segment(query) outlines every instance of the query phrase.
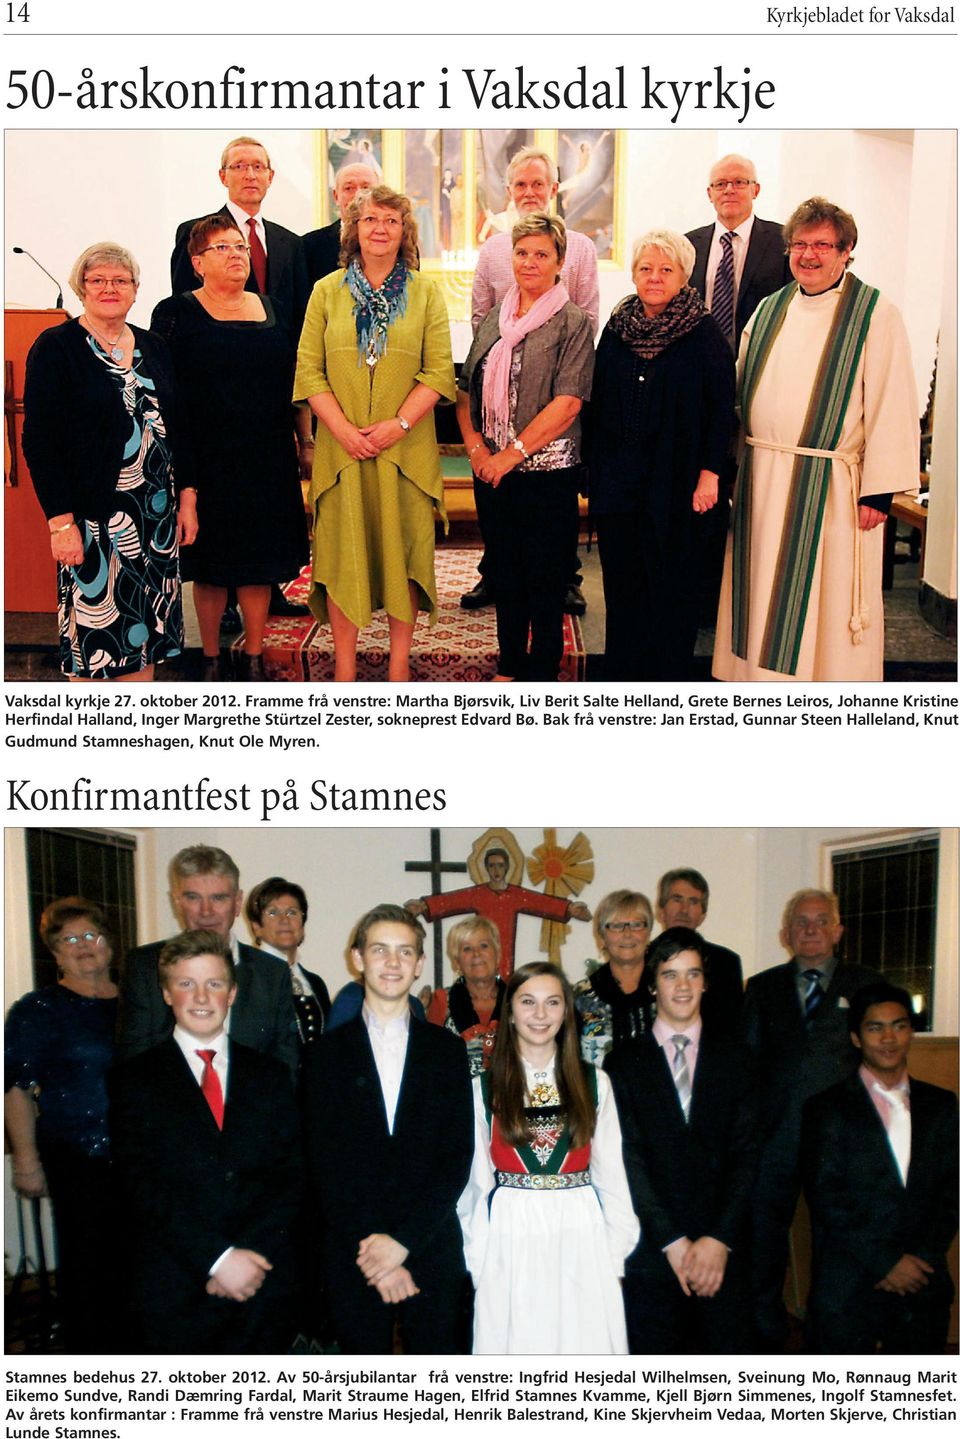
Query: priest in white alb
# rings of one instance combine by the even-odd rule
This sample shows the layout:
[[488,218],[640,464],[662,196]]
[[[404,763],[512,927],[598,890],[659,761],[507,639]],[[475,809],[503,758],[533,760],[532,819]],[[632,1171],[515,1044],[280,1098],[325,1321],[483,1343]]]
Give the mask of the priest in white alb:
[[883,674],[883,611],[881,587],[883,524],[895,494],[917,489],[919,474],[919,414],[908,340],[900,314],[890,302],[847,269],[858,237],[853,216],[818,196],[801,204],[783,227],[794,282],[763,300],[743,332],[738,362],[739,400],[744,442],[722,585],[713,666],[715,678],[732,681],[882,680]]

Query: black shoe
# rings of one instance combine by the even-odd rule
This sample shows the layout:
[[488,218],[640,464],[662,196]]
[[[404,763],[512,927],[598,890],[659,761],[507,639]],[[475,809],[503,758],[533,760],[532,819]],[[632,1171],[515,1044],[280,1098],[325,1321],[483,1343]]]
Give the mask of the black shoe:
[[240,655],[240,673],[239,677],[242,682],[264,682],[266,678],[262,655],[251,655],[244,653]]
[[203,655],[200,677],[201,682],[218,682],[222,679],[221,656],[211,657]]
[[580,617],[586,613],[587,604],[581,588],[578,584],[574,583],[568,587],[564,603],[564,612],[569,615]]
[[269,615],[277,617],[289,618],[304,617],[310,613],[308,606],[291,601],[287,598],[279,586],[275,584],[271,588],[271,595],[269,609]]
[[230,635],[239,634],[242,630],[242,620],[237,605],[228,605],[225,609],[220,624],[220,632]]
[[481,577],[475,586],[470,590],[461,595],[459,603],[461,608],[472,610],[487,607],[495,602],[487,587],[485,579]]

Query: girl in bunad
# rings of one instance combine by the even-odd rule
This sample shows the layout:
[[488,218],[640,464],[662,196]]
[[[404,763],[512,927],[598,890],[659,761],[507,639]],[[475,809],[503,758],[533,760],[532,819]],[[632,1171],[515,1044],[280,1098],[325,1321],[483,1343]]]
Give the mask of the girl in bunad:
[[620,1283],[625,1260],[639,1239],[639,1224],[631,1205],[623,1162],[620,1126],[608,1078],[581,1060],[571,988],[561,970],[546,961],[520,966],[509,979],[490,1069],[474,1080],[476,1139],[471,1178],[459,1204],[466,1259],[476,1289],[474,1353],[616,1354],[628,1352]]

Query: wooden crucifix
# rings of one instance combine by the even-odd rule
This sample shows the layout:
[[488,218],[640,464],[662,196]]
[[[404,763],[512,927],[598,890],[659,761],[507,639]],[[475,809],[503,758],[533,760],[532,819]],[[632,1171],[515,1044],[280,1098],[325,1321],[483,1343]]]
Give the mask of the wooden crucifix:
[[[417,860],[406,861],[404,867],[406,872],[430,874],[430,895],[441,894],[441,876],[445,873],[466,873],[468,868],[466,862],[458,861],[446,861],[441,858],[441,839],[439,829],[430,828],[430,857],[429,861]],[[443,955],[442,922],[439,918],[433,921],[434,976],[433,989],[443,988]]]

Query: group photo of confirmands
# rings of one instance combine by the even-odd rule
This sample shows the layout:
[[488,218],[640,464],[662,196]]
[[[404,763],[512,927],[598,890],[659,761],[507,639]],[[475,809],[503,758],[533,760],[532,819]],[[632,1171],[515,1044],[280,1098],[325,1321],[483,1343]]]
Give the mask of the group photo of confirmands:
[[611,302],[601,333],[598,245],[555,213],[561,184],[553,155],[532,143],[514,150],[502,176],[508,205],[478,249],[471,294],[472,345],[455,368],[443,275],[420,262],[424,203],[384,184],[380,166],[351,154],[332,175],[333,223],[300,236],[262,216],[276,174],[266,145],[242,135],[224,147],[218,176],[228,198],[220,210],[180,224],[170,265],[171,294],[155,305],[147,331],[127,322],[142,279],[127,238],[92,242],[77,258],[69,279],[82,313],[38,335],[25,364],[23,447],[57,566],[61,672],[71,680],[153,680],[157,664],[184,652],[180,581],[191,581],[205,682],[230,678],[221,636],[243,630],[237,678],[264,681],[264,633],[271,616],[310,616],[281,589],[309,565],[308,612],[331,633],[335,681],[356,681],[358,644],[378,613],[387,617],[389,682],[411,680],[410,649],[438,618],[435,532],[447,520],[435,408],[452,403],[472,479],[482,549],[477,584],[460,597],[464,610],[495,609],[498,681],[555,682],[563,660],[565,615],[585,613],[578,539],[585,500],[602,580],[603,658],[591,674],[612,681],[690,681],[700,627],[712,626],[715,680],[882,680],[884,673],[883,534],[894,500],[920,485],[920,408],[908,334],[897,307],[853,270],[859,234],[853,213],[828,195],[798,193],[783,225],[756,216],[761,179],[750,156],[727,153],[710,166],[705,189],[716,220],[686,233],[670,227],[669,197],[626,248],[632,292]]
[[[55,1229],[56,1319],[19,1352],[186,1354],[350,1353],[355,1354],[944,1354],[954,1292],[958,1163],[956,1094],[909,1073],[917,1002],[903,986],[838,952],[844,930],[835,893],[806,886],[785,899],[779,936],[786,960],[745,977],[740,954],[705,937],[711,886],[697,868],[669,868],[647,894],[624,886],[556,915],[591,923],[597,955],[572,982],[559,962],[530,956],[535,893],[500,883],[492,862],[490,896],[509,900],[517,945],[505,950],[497,922],[472,911],[447,933],[451,985],[426,985],[425,901],[375,903],[353,925],[346,944],[349,976],[332,1001],[327,982],[304,962],[344,943],[323,929],[300,882],[272,874],[244,894],[236,861],[220,847],[191,843],[169,860],[169,898],[178,933],[120,955],[103,907],[74,894],[50,902],[39,923],[56,978],[14,1001],[5,1029],[5,1119],[13,1188],[23,1204],[50,1198]],[[786,1276],[798,1285],[795,1212],[802,1192],[810,1215],[809,1289],[788,1314]],[[471,889],[435,896],[462,914]],[[7,1310],[9,1349],[16,1304]],[[237,937],[242,915],[252,943]]]

